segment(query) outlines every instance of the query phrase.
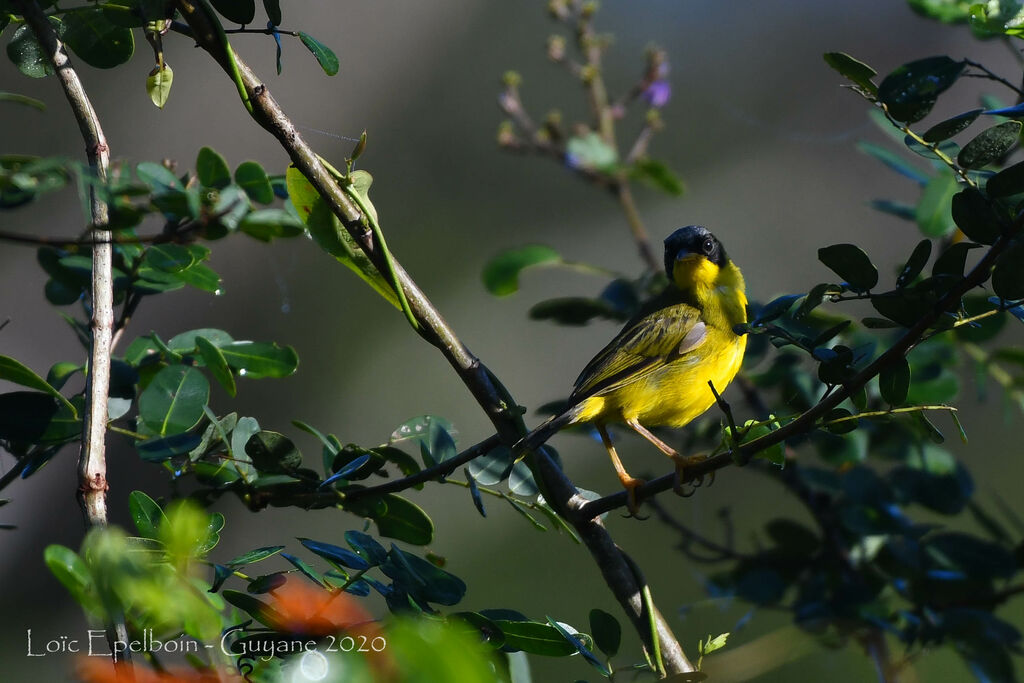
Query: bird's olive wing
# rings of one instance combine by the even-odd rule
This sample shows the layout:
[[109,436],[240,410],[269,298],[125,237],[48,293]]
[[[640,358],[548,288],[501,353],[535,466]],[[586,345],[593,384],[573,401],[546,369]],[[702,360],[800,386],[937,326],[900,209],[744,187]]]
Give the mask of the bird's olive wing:
[[700,310],[686,304],[678,304],[658,310],[631,322],[601,351],[586,366],[577,380],[570,400],[574,403],[590,396],[606,393],[642,378],[668,363],[699,347],[706,340],[706,325],[700,320]]

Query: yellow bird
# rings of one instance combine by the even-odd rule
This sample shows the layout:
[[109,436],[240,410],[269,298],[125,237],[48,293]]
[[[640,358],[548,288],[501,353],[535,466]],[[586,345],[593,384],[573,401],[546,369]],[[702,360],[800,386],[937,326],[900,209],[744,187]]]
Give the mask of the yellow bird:
[[645,482],[629,475],[620,460],[605,427],[609,423],[624,423],[675,461],[678,480],[682,481],[683,469],[699,458],[686,458],[649,431],[648,426],[682,427],[706,411],[715,401],[709,382],[721,393],[732,380],[741,366],[747,338],[732,331],[736,325],[746,322],[746,296],[742,271],[728,258],[720,241],[702,226],[687,226],[674,231],[665,241],[665,268],[671,284],[627,323],[619,334],[586,365],[575,383],[566,410],[543,423],[517,443],[513,449],[518,458],[540,446],[557,431],[571,424],[592,423],[599,433],[618,476],[629,495],[629,510],[636,512],[636,488]]

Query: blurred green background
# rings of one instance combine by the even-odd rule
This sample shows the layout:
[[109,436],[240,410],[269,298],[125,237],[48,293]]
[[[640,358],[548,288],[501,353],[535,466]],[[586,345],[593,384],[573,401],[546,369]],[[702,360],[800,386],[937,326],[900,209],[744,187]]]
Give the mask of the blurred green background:
[[[522,99],[536,117],[558,107],[569,121],[586,115],[580,84],[545,57],[545,38],[560,27],[548,21],[542,2],[364,0],[344,3],[287,3],[284,28],[303,28],[333,48],[341,59],[340,75],[328,79],[298,42],[285,40],[284,75],[275,77],[273,42],[267,36],[235,36],[234,44],[323,157],[340,161],[364,128],[370,143],[359,164],[376,178],[371,194],[394,252],[466,342],[528,408],[565,395],[583,364],[616,332],[611,322],[568,329],[528,320],[527,308],[546,295],[594,295],[603,281],[544,269],[526,274],[520,294],[496,301],[480,285],[480,268],[499,249],[534,242],[550,243],[566,257],[636,274],[642,267],[616,203],[548,161],[504,154],[495,145],[499,76],[510,67],[523,73]],[[715,232],[743,269],[753,299],[806,290],[826,273],[816,259],[817,247],[852,237],[888,272],[920,237],[912,225],[870,210],[866,201],[881,196],[916,201],[916,187],[854,151],[857,139],[881,140],[863,103],[821,59],[823,51],[848,51],[885,72],[906,61],[935,54],[971,57],[1009,75],[1019,68],[1003,45],[973,41],[966,29],[941,26],[917,17],[899,0],[832,3],[801,1],[732,2],[605,2],[596,25],[616,38],[606,60],[606,80],[620,94],[642,75],[644,47],[653,42],[668,50],[675,96],[663,112],[666,127],[650,151],[681,173],[689,190],[678,200],[638,186],[636,198],[655,243],[681,224],[703,223]],[[270,246],[238,236],[216,246],[211,265],[225,277],[221,297],[186,289],[142,304],[125,341],[155,329],[164,339],[189,328],[222,327],[239,339],[275,340],[297,348],[300,371],[289,379],[242,383],[232,410],[258,417],[262,426],[296,435],[289,421],[298,417],[351,442],[377,445],[407,418],[428,413],[450,418],[466,446],[489,435],[489,424],[439,354],[409,331],[404,318],[307,240],[280,241]],[[482,520],[462,489],[432,485],[412,497],[434,517],[438,532],[433,548],[470,587],[461,608],[507,607],[584,627],[590,607],[620,613],[585,549],[552,532],[538,533],[509,508],[492,503]],[[131,63],[114,72],[81,69],[116,159],[133,162],[169,158],[190,169],[200,146],[211,145],[233,165],[251,158],[280,173],[288,161],[274,140],[247,119],[230,81],[184,38],[168,35],[164,46],[176,80],[165,110],[153,108],[143,88],[152,57],[143,43]],[[42,548],[54,541],[77,548],[84,530],[75,500],[75,454],[68,448],[36,477],[8,488],[0,520],[19,527],[0,536],[0,655],[6,680],[60,680],[68,675],[68,657],[26,658],[25,629],[46,637],[85,632],[81,613],[42,564]],[[788,614],[759,611],[705,667],[722,681],[869,681],[875,674],[856,644],[831,652],[789,625]],[[689,652],[703,636],[732,630],[750,606],[706,597],[701,582],[707,567],[691,564],[674,548],[676,537],[653,519],[645,522],[610,515],[610,532],[646,572],[658,603]],[[80,358],[78,343],[43,295],[44,276],[29,248],[1,244],[0,319],[12,319],[0,334],[0,350],[42,373],[54,362]],[[769,516],[806,517],[775,483],[757,473],[731,469],[691,499],[661,498],[679,520],[717,539],[719,509],[731,508],[742,547]],[[5,153],[82,156],[82,142],[55,79],[28,80],[2,59],[0,87],[47,101],[46,113],[9,105],[0,109],[0,148]],[[998,492],[1023,514],[1013,483],[1021,472],[1006,425],[996,394],[978,406],[969,387],[962,397],[971,446],[951,445],[973,470],[982,500]],[[231,499],[217,504],[229,519],[216,558],[301,535],[333,542],[363,521],[338,511],[269,510],[252,515]],[[157,497],[170,491],[161,469],[143,464],[114,436],[109,453],[112,517],[127,522],[127,494],[138,487]],[[72,191],[0,217],[2,229],[53,235],[76,235],[84,222]],[[571,478],[586,488],[611,493],[618,485],[601,447],[585,438],[563,435],[555,439]],[[940,651],[917,659],[912,676],[921,681],[960,681],[970,675],[954,654]],[[583,661],[532,659],[537,681],[564,681],[594,676]],[[621,450],[635,473],[664,473],[668,464],[652,449],[629,438]],[[943,101],[950,115],[973,105],[969,87]],[[634,119],[620,126],[620,139],[629,140],[641,124]],[[310,459],[317,451],[311,439],[295,437]],[[1020,625],[1021,609],[1001,612]],[[640,658],[635,637],[625,649]]]

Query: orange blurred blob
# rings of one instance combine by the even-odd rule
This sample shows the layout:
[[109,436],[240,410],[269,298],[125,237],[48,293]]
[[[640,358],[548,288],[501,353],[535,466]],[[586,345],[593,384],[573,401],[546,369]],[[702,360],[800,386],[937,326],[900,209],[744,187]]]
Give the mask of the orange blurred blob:
[[332,593],[314,586],[303,580],[289,578],[286,583],[270,592],[269,606],[276,612],[280,622],[279,631],[316,636],[325,636],[358,626],[357,631],[364,634],[377,631],[372,618],[351,596],[343,592]]

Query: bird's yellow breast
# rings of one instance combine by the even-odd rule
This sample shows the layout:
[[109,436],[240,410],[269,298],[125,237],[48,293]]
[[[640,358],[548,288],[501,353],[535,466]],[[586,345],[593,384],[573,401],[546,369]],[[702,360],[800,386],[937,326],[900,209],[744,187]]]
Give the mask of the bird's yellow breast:
[[634,419],[646,426],[682,427],[706,411],[715,401],[709,382],[721,393],[732,380],[741,366],[747,337],[735,335],[731,330],[709,328],[707,341],[693,353],[668,364],[647,376],[603,395],[589,397],[583,401],[576,422],[586,422],[598,419],[608,422],[621,422]]

